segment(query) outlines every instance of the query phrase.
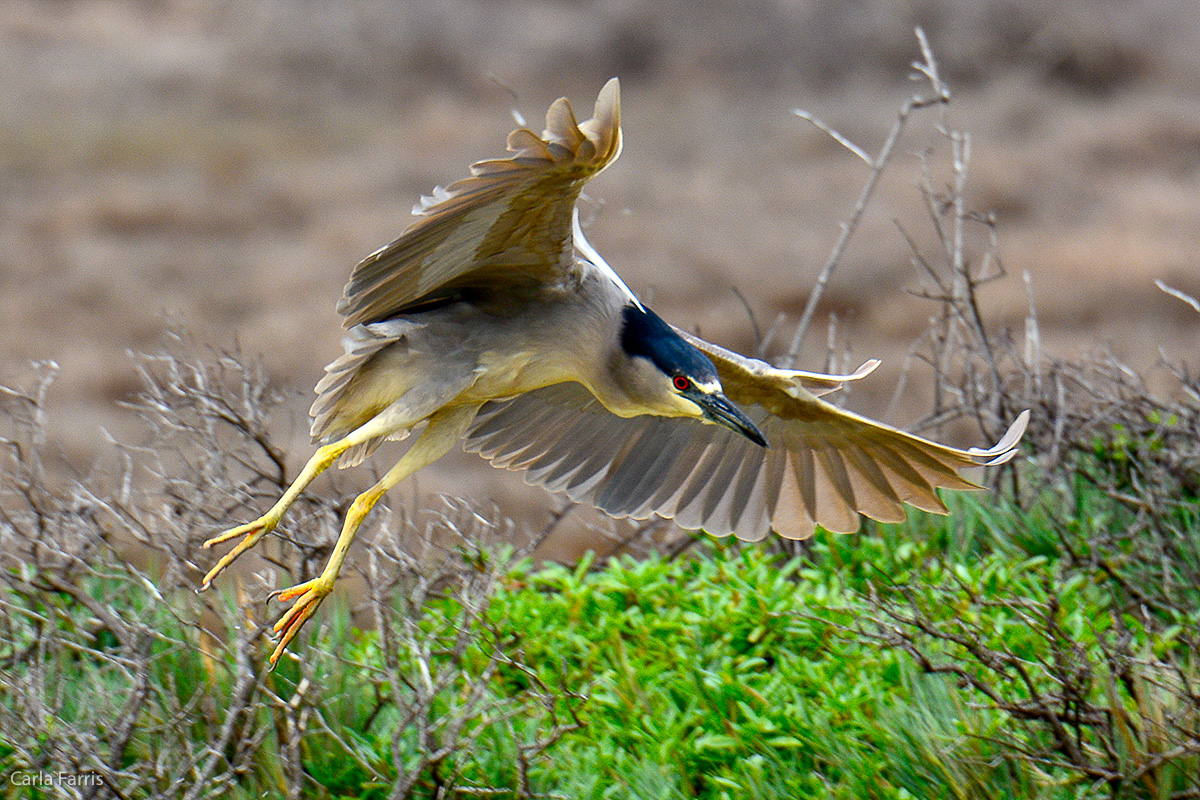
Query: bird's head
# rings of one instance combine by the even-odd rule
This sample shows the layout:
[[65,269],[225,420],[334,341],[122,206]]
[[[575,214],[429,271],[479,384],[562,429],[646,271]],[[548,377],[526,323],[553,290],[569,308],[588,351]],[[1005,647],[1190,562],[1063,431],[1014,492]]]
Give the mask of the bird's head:
[[685,340],[657,315],[644,307],[628,304],[623,309],[619,353],[614,369],[616,380],[632,403],[628,408],[631,413],[675,417],[690,417],[726,427],[765,447],[767,442],[760,430],[724,393],[716,368],[705,354]]

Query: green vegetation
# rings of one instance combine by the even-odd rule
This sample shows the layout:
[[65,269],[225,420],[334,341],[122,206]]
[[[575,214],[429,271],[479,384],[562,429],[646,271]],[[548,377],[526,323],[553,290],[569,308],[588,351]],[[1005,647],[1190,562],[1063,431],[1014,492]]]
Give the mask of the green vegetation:
[[[679,559],[618,560],[598,568],[542,567],[463,546],[453,582],[397,583],[379,634],[352,630],[344,608],[274,675],[262,672],[263,638],[230,629],[227,647],[199,631],[188,595],[160,596],[127,565],[107,564],[73,588],[55,584],[53,574],[12,575],[5,592],[0,773],[46,768],[68,752],[101,751],[123,739],[120,772],[124,797],[149,797],[169,790],[170,763],[192,758],[185,788],[207,779],[194,796],[256,797],[289,791],[308,797],[389,797],[407,774],[408,797],[555,796],[575,798],[961,798],[1192,797],[1198,787],[1195,687],[1200,606],[1197,586],[1179,587],[1172,603],[1130,602],[1131,579],[1140,576],[1139,542],[1116,538],[1124,553],[1083,552],[1133,521],[1134,512],[1084,483],[1021,511],[987,496],[953,498],[953,517],[914,514],[907,524],[870,526],[857,536],[819,535],[802,558],[786,560],[758,546],[706,541]],[[1191,554],[1200,553],[1200,529],[1193,509],[1175,511],[1171,529]],[[132,640],[105,616],[118,613],[155,632]],[[35,699],[54,715],[38,724],[17,725]],[[133,669],[124,653],[141,649],[150,670]],[[15,797],[52,796],[8,784]],[[229,602],[227,621],[246,621],[245,613]]]

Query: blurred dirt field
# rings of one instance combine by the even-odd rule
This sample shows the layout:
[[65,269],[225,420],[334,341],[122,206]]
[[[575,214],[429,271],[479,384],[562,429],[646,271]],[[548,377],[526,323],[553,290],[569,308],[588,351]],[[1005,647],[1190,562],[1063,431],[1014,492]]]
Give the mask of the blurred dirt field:
[[[33,360],[54,359],[61,370],[51,398],[51,433],[66,470],[84,471],[105,445],[103,428],[119,438],[137,437],[137,418],[119,404],[139,388],[131,351],[157,351],[169,329],[186,329],[198,343],[259,355],[296,415],[290,456],[298,466],[310,453],[303,416],[322,367],[340,352],[336,301],[355,261],[399,235],[419,194],[465,175],[469,162],[500,154],[516,108],[539,131],[547,104],[565,93],[583,118],[607,77],[621,76],[626,140],[623,158],[589,188],[590,239],[633,288],[668,319],[736,349],[755,346],[748,306],[761,327],[783,312],[796,317],[868,174],[864,164],[790,112],[798,106],[813,112],[874,154],[915,85],[905,75],[917,52],[912,26],[923,25],[954,94],[947,120],[973,136],[967,199],[997,217],[1001,259],[1010,276],[983,295],[987,317],[1023,336],[1028,270],[1046,348],[1060,356],[1108,345],[1140,370],[1154,366],[1160,351],[1197,363],[1200,316],[1154,288],[1154,278],[1200,295],[1200,16],[1190,1],[960,2],[738,3],[631,0],[610,3],[446,1],[325,3],[252,0],[208,3],[3,1],[0,10],[0,384],[25,382]],[[851,399],[854,408],[878,414],[886,407],[906,351],[924,328],[929,306],[908,293],[921,278],[896,220],[926,249],[935,243],[918,189],[919,153],[929,147],[936,180],[949,179],[945,141],[934,132],[935,111],[915,117],[857,235],[836,272],[801,359],[810,369],[824,366],[827,320],[836,312],[838,342],[856,361],[879,355],[886,363]],[[421,474],[420,488],[524,507],[533,520],[553,501],[462,455]],[[981,254],[987,239],[975,230],[968,252]],[[909,422],[925,409],[902,409],[894,421]]]

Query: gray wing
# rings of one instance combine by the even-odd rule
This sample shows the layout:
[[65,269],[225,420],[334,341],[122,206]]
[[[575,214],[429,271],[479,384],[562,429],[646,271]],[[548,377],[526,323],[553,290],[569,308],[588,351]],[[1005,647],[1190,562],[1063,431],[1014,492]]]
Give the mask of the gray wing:
[[729,509],[724,509],[725,523],[716,522],[724,491],[713,491],[715,481],[693,479],[693,473],[721,476],[761,466],[764,450],[722,428],[687,419],[646,416],[624,418],[611,414],[580,384],[566,383],[547,387],[507,401],[489,403],[482,408],[463,446],[470,452],[478,452],[494,466],[524,471],[527,482],[566,494],[576,502],[590,502],[613,517],[643,519],[656,513],[675,518],[681,526],[726,534],[737,528],[746,539],[765,537],[768,520],[762,515],[742,526],[742,512],[733,519]]
[[805,419],[785,418],[756,402],[742,405],[772,446],[764,449],[726,428],[689,419],[642,416],[627,419],[611,414],[580,384],[559,384],[506,401],[490,403],[482,409],[464,445],[499,467],[525,471],[526,481],[594,505],[614,517],[646,518],[654,514],[674,519],[681,527],[758,541],[773,531],[793,540],[811,536],[817,525],[841,533],[858,529],[860,513],[887,523],[905,519],[904,503],[937,513],[948,512],[935,490],[979,488],[957,474],[964,467],[1002,463],[1013,456],[1029,414],[1024,412],[994,448],[961,450],[941,445],[847,412],[814,398]]
[[471,176],[435,191],[413,210],[419,216],[398,239],[367,257],[355,267],[338,307],[346,327],[388,318],[415,306],[477,287],[493,293],[511,287],[558,283],[575,268],[571,221],[574,206],[584,184],[617,158],[621,148],[619,83],[614,77],[600,91],[592,118],[578,124],[568,101],[562,97],[550,107],[542,137],[523,127],[510,133],[507,144],[512,157],[480,161],[471,167]]

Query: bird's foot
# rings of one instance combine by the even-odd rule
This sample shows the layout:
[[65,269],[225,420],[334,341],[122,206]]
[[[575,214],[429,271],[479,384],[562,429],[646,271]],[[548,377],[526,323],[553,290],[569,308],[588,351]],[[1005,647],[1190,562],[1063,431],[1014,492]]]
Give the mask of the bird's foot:
[[324,600],[332,591],[337,574],[328,569],[317,578],[271,594],[283,603],[296,598],[295,603],[280,619],[274,626],[274,632],[281,637],[269,660],[273,669],[279,658],[307,620],[313,615]]
[[275,528],[279,521],[279,516],[268,513],[255,521],[236,527],[206,541],[202,546],[206,549],[239,536],[245,536],[230,552],[223,556],[211,570],[204,576],[201,587],[202,591],[208,589],[214,579],[241,554],[253,546],[264,536]]

